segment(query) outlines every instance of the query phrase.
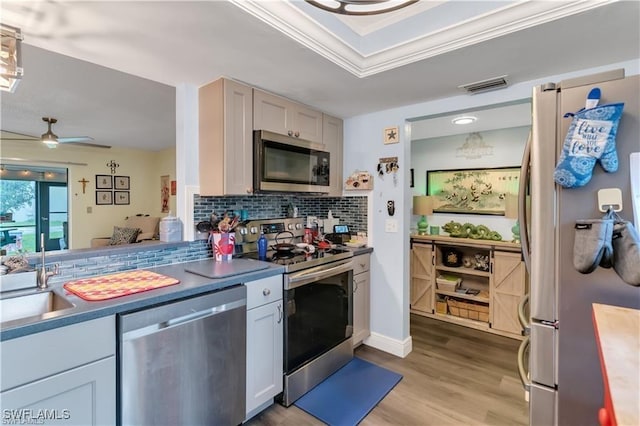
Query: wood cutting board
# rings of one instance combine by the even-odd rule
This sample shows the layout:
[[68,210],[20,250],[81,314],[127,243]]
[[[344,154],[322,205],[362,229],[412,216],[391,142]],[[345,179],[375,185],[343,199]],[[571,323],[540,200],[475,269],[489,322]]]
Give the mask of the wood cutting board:
[[79,279],[67,282],[63,287],[68,291],[87,301],[101,301],[177,284],[181,281],[177,279],[173,278],[149,271],[141,270],[137,270],[109,275]]

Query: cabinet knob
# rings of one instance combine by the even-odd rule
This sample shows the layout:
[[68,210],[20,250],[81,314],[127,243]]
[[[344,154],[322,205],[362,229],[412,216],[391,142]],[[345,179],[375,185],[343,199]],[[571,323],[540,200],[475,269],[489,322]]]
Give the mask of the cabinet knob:
[[300,135],[300,134],[297,130],[294,134],[295,137],[299,137]]
[[246,188],[246,193],[248,194],[252,194],[253,190],[252,192],[252,188]]
[[270,295],[271,292],[270,289],[266,288],[264,289],[263,290],[263,295],[266,296]]
[[366,265],[365,263],[360,263],[360,265],[359,263],[360,267],[364,269]]
[[294,133],[290,130],[287,132],[288,136],[292,136],[293,134]]

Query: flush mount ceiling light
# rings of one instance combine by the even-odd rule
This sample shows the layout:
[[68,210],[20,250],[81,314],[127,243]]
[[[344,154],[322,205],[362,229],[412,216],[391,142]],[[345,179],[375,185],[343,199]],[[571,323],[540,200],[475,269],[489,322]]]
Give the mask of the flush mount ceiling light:
[[1,45],[0,56],[0,90],[13,93],[23,75],[21,48],[21,43],[23,38],[20,29],[10,26],[4,24],[0,24]]
[[308,3],[323,10],[338,14],[347,15],[361,16],[382,14],[400,9],[415,3],[419,0],[304,0]]
[[459,116],[461,117],[457,117],[452,120],[452,123],[458,125],[463,125],[470,124],[476,121],[477,121],[477,117],[471,116]]
[[43,117],[42,120],[48,123],[48,131],[41,136],[41,141],[50,148],[54,148],[58,145],[59,141],[58,140],[58,136],[52,132],[51,128],[52,124],[54,124],[58,121],[55,118]]

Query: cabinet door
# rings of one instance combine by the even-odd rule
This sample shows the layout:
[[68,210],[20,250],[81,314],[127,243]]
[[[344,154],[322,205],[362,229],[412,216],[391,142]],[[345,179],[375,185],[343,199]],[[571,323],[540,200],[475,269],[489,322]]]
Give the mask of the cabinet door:
[[363,342],[370,334],[370,276],[369,271],[354,275],[354,280],[353,315],[353,329],[352,342],[353,346],[356,346]]
[[224,195],[244,195],[252,192],[253,166],[253,139],[252,134],[253,111],[252,88],[230,80],[225,80],[224,89],[224,185]]
[[524,262],[522,262],[520,253],[494,251],[491,297],[491,326],[495,329],[516,334],[520,334],[521,326],[518,320],[517,308],[518,304],[525,292],[525,280],[526,274]]
[[330,154],[330,190],[329,195],[334,196],[342,196],[343,180],[343,120],[323,114],[323,124],[322,137],[323,143]]
[[434,281],[433,249],[432,245],[414,243],[411,252],[411,275],[410,298],[411,309],[431,313],[433,312],[433,299]]
[[293,136],[310,141],[318,143],[323,143],[323,114],[320,112],[309,108],[300,104],[295,104],[294,115],[292,126]]
[[214,196],[218,195],[242,195],[252,192],[253,164],[253,147],[252,128],[253,114],[252,89],[239,83],[221,78],[200,88],[199,93],[199,177],[200,195]]
[[[112,425],[116,423],[116,411],[115,356],[107,358],[6,391],[1,394],[4,421],[15,420],[14,424],[28,423],[28,415],[33,420],[37,415],[46,416],[44,421],[38,424],[73,425]],[[6,416],[16,416],[10,419]]]
[[254,88],[253,93],[254,123],[253,121],[254,130],[268,130],[280,134],[287,135],[289,131],[292,131],[294,116],[293,103],[283,98],[255,89]]
[[247,417],[257,413],[252,413],[253,410],[271,399],[282,391],[283,381],[283,313],[282,299],[247,311],[247,358],[246,409]]

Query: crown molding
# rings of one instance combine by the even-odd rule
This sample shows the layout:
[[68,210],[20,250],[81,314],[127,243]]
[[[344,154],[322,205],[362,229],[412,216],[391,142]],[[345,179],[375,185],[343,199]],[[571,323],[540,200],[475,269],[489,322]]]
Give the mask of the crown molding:
[[518,2],[442,29],[380,50],[371,54],[365,55],[338,37],[298,8],[286,1],[230,0],[231,3],[261,20],[306,47],[360,78],[369,76],[472,45],[609,4],[619,0],[565,1],[559,2],[537,1]]

